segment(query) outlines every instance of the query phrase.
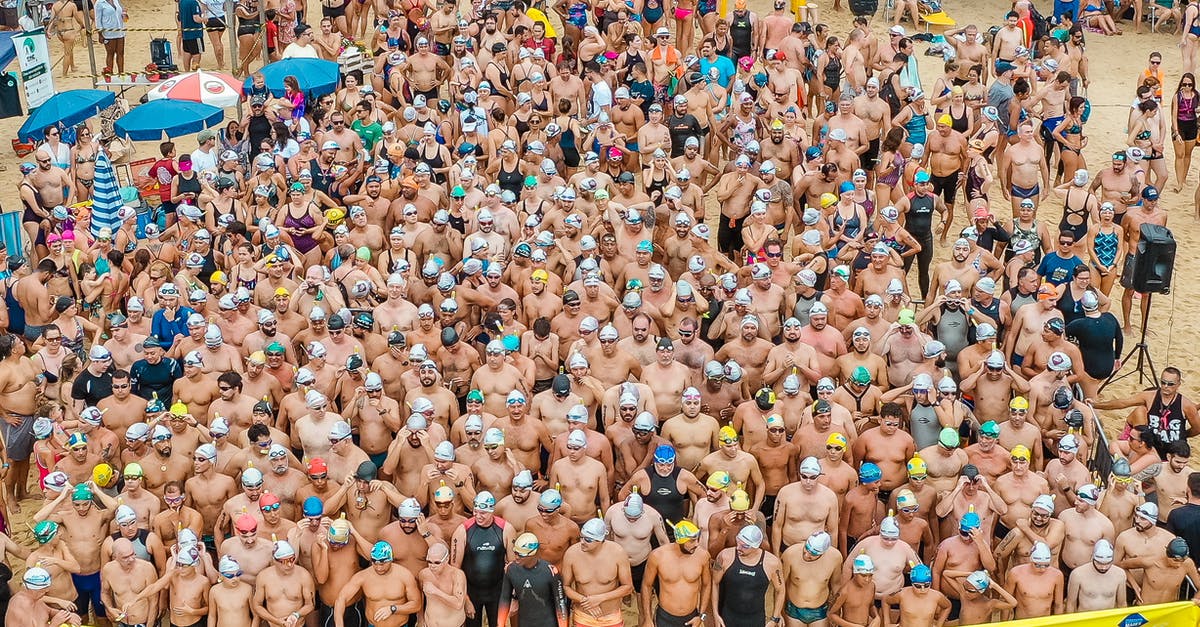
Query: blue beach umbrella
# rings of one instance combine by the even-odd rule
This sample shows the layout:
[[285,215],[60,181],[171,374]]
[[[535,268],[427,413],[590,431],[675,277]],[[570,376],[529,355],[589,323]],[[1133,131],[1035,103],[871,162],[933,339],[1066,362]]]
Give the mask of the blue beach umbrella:
[[117,135],[137,141],[151,141],[160,140],[165,136],[169,138],[197,133],[206,128],[219,124],[223,121],[223,111],[216,107],[196,102],[169,100],[153,100],[143,105],[139,105],[114,123],[114,129]]
[[44,140],[44,129],[52,125],[62,124],[66,126],[76,125],[96,115],[102,110],[115,103],[115,93],[104,90],[84,89],[77,89],[62,92],[54,95],[31,113],[18,131],[18,138],[22,141]]

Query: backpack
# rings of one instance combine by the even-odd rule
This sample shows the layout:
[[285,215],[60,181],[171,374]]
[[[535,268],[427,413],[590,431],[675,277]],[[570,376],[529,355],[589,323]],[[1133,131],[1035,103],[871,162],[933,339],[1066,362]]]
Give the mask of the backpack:
[[892,79],[895,75],[895,72],[887,75],[886,79],[880,77],[880,86],[879,97],[888,104],[893,117],[899,114],[902,107],[902,102],[893,85]]
[[1030,48],[1034,50],[1040,49],[1040,42],[1050,34],[1050,25],[1048,21],[1036,8],[1031,2],[1029,6],[1030,13],[1030,17],[1033,27]]

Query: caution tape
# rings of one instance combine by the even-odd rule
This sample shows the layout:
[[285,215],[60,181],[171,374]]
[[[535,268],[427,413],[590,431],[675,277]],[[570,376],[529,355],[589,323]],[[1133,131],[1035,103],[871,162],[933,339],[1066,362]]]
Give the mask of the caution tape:
[[[189,28],[185,29],[175,28],[134,28],[112,29],[95,29],[88,31],[90,33],[105,33],[150,32],[162,33],[163,32],[201,32],[208,31],[210,27],[200,27],[196,28]],[[258,30],[262,30],[262,25],[255,25]],[[224,28],[228,28],[227,24]]]

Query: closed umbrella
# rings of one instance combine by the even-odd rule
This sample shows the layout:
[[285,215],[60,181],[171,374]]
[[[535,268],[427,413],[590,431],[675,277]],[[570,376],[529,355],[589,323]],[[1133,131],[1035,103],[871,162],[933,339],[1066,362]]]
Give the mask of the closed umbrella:
[[223,119],[223,111],[216,107],[200,103],[165,99],[152,101],[137,107],[114,122],[114,129],[117,135],[137,141],[152,141],[173,137],[192,134],[220,123]]
[[94,237],[98,237],[101,229],[107,226],[113,232],[117,231],[121,224],[118,214],[124,203],[120,193],[120,188],[115,171],[105,151],[101,150],[97,156],[94,175],[92,206],[91,233]]
[[147,93],[147,98],[152,101],[162,99],[197,102],[223,108],[235,106],[241,98],[243,93],[242,83],[237,79],[227,74],[217,72],[197,71],[176,76],[160,83]]
[[30,114],[18,132],[18,138],[22,141],[44,140],[44,130],[49,126],[61,124],[68,126],[78,124],[96,115],[102,110],[114,104],[115,94],[106,90],[78,89],[61,92],[54,95]]

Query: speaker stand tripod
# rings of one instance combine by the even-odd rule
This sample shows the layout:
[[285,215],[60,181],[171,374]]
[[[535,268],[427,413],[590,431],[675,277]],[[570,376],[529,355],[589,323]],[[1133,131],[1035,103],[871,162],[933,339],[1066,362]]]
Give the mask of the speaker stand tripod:
[[1140,339],[1136,345],[1129,350],[1122,360],[1122,368],[1129,363],[1136,352],[1137,358],[1136,364],[1133,370],[1119,375],[1119,370],[1112,373],[1098,389],[1102,391],[1111,384],[1137,373],[1139,386],[1147,379],[1154,383],[1157,371],[1154,366],[1146,338],[1149,315],[1152,303],[1153,291],[1142,294],[1145,299],[1145,308],[1142,315]]

